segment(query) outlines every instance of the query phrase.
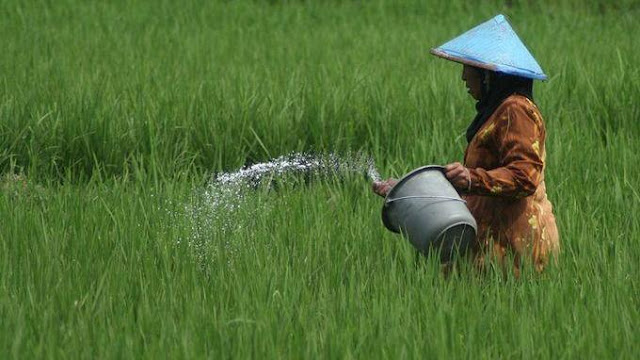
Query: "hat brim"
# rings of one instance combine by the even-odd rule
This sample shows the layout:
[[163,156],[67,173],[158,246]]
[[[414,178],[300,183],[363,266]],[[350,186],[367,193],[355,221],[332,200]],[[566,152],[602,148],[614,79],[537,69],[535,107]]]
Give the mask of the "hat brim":
[[441,58],[459,63],[468,65],[492,71],[538,80],[546,80],[548,77],[544,74],[533,73],[525,69],[510,67],[503,65],[488,64],[486,63],[450,54],[443,51],[438,48],[430,49],[430,53]]
[[448,60],[480,68],[493,71],[497,71],[497,67],[494,65],[484,63],[464,58],[451,55],[444,52],[436,48],[430,49],[430,53],[438,57]]

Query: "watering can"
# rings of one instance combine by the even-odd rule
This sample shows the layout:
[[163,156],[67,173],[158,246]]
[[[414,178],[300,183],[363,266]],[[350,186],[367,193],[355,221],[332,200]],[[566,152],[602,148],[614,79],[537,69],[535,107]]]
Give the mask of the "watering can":
[[386,228],[393,232],[400,233],[409,240],[418,251],[426,255],[435,252],[439,252],[441,262],[448,262],[452,260],[456,253],[464,253],[475,238],[477,230],[477,225],[465,202],[445,176],[445,168],[437,165],[430,165],[415,169],[406,175],[390,190],[385,199],[382,211],[382,219]]

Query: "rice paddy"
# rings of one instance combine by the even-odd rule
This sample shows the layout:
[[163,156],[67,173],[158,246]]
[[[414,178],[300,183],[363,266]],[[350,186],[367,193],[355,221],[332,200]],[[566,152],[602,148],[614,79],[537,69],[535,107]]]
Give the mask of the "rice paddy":
[[[0,65],[0,358],[601,358],[632,359],[640,357],[640,215],[640,49],[638,42],[640,7],[637,2],[521,1],[466,2],[462,1],[128,1],[92,2],[66,0],[0,2],[2,45]],[[384,229],[380,217],[382,200],[371,192],[368,163],[351,159],[372,159],[383,177],[398,177],[418,166],[461,161],[466,144],[464,133],[476,110],[460,79],[461,66],[429,55],[429,49],[498,14],[504,12],[550,78],[535,85],[534,95],[547,124],[547,190],[557,218],[563,249],[558,263],[539,276],[526,267],[522,278],[503,277],[499,268],[480,277],[469,268],[445,279],[434,259],[418,258],[408,241]],[[310,154],[308,159],[341,159],[353,172],[339,166],[321,174],[305,172],[267,173],[267,178],[223,199],[228,208],[213,205],[225,184],[223,176],[296,153]]]

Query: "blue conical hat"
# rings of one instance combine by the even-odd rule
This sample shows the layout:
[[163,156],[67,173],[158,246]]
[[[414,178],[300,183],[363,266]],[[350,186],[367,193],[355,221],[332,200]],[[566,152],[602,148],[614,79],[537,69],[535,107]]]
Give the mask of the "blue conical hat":
[[493,19],[481,24],[431,51],[435,55],[450,60],[495,71],[528,78],[546,80],[546,76],[537,62],[514,31],[507,20],[503,15],[497,15]]

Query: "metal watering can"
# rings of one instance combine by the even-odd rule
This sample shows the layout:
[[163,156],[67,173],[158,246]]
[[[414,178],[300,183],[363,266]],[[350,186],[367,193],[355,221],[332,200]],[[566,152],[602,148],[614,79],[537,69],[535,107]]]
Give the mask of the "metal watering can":
[[403,234],[417,250],[426,255],[435,251],[439,251],[441,262],[451,261],[457,252],[464,253],[476,236],[477,228],[476,222],[466,205],[444,174],[444,167],[432,165],[418,168],[405,175],[387,194],[382,210],[382,219],[385,227],[391,231]]

